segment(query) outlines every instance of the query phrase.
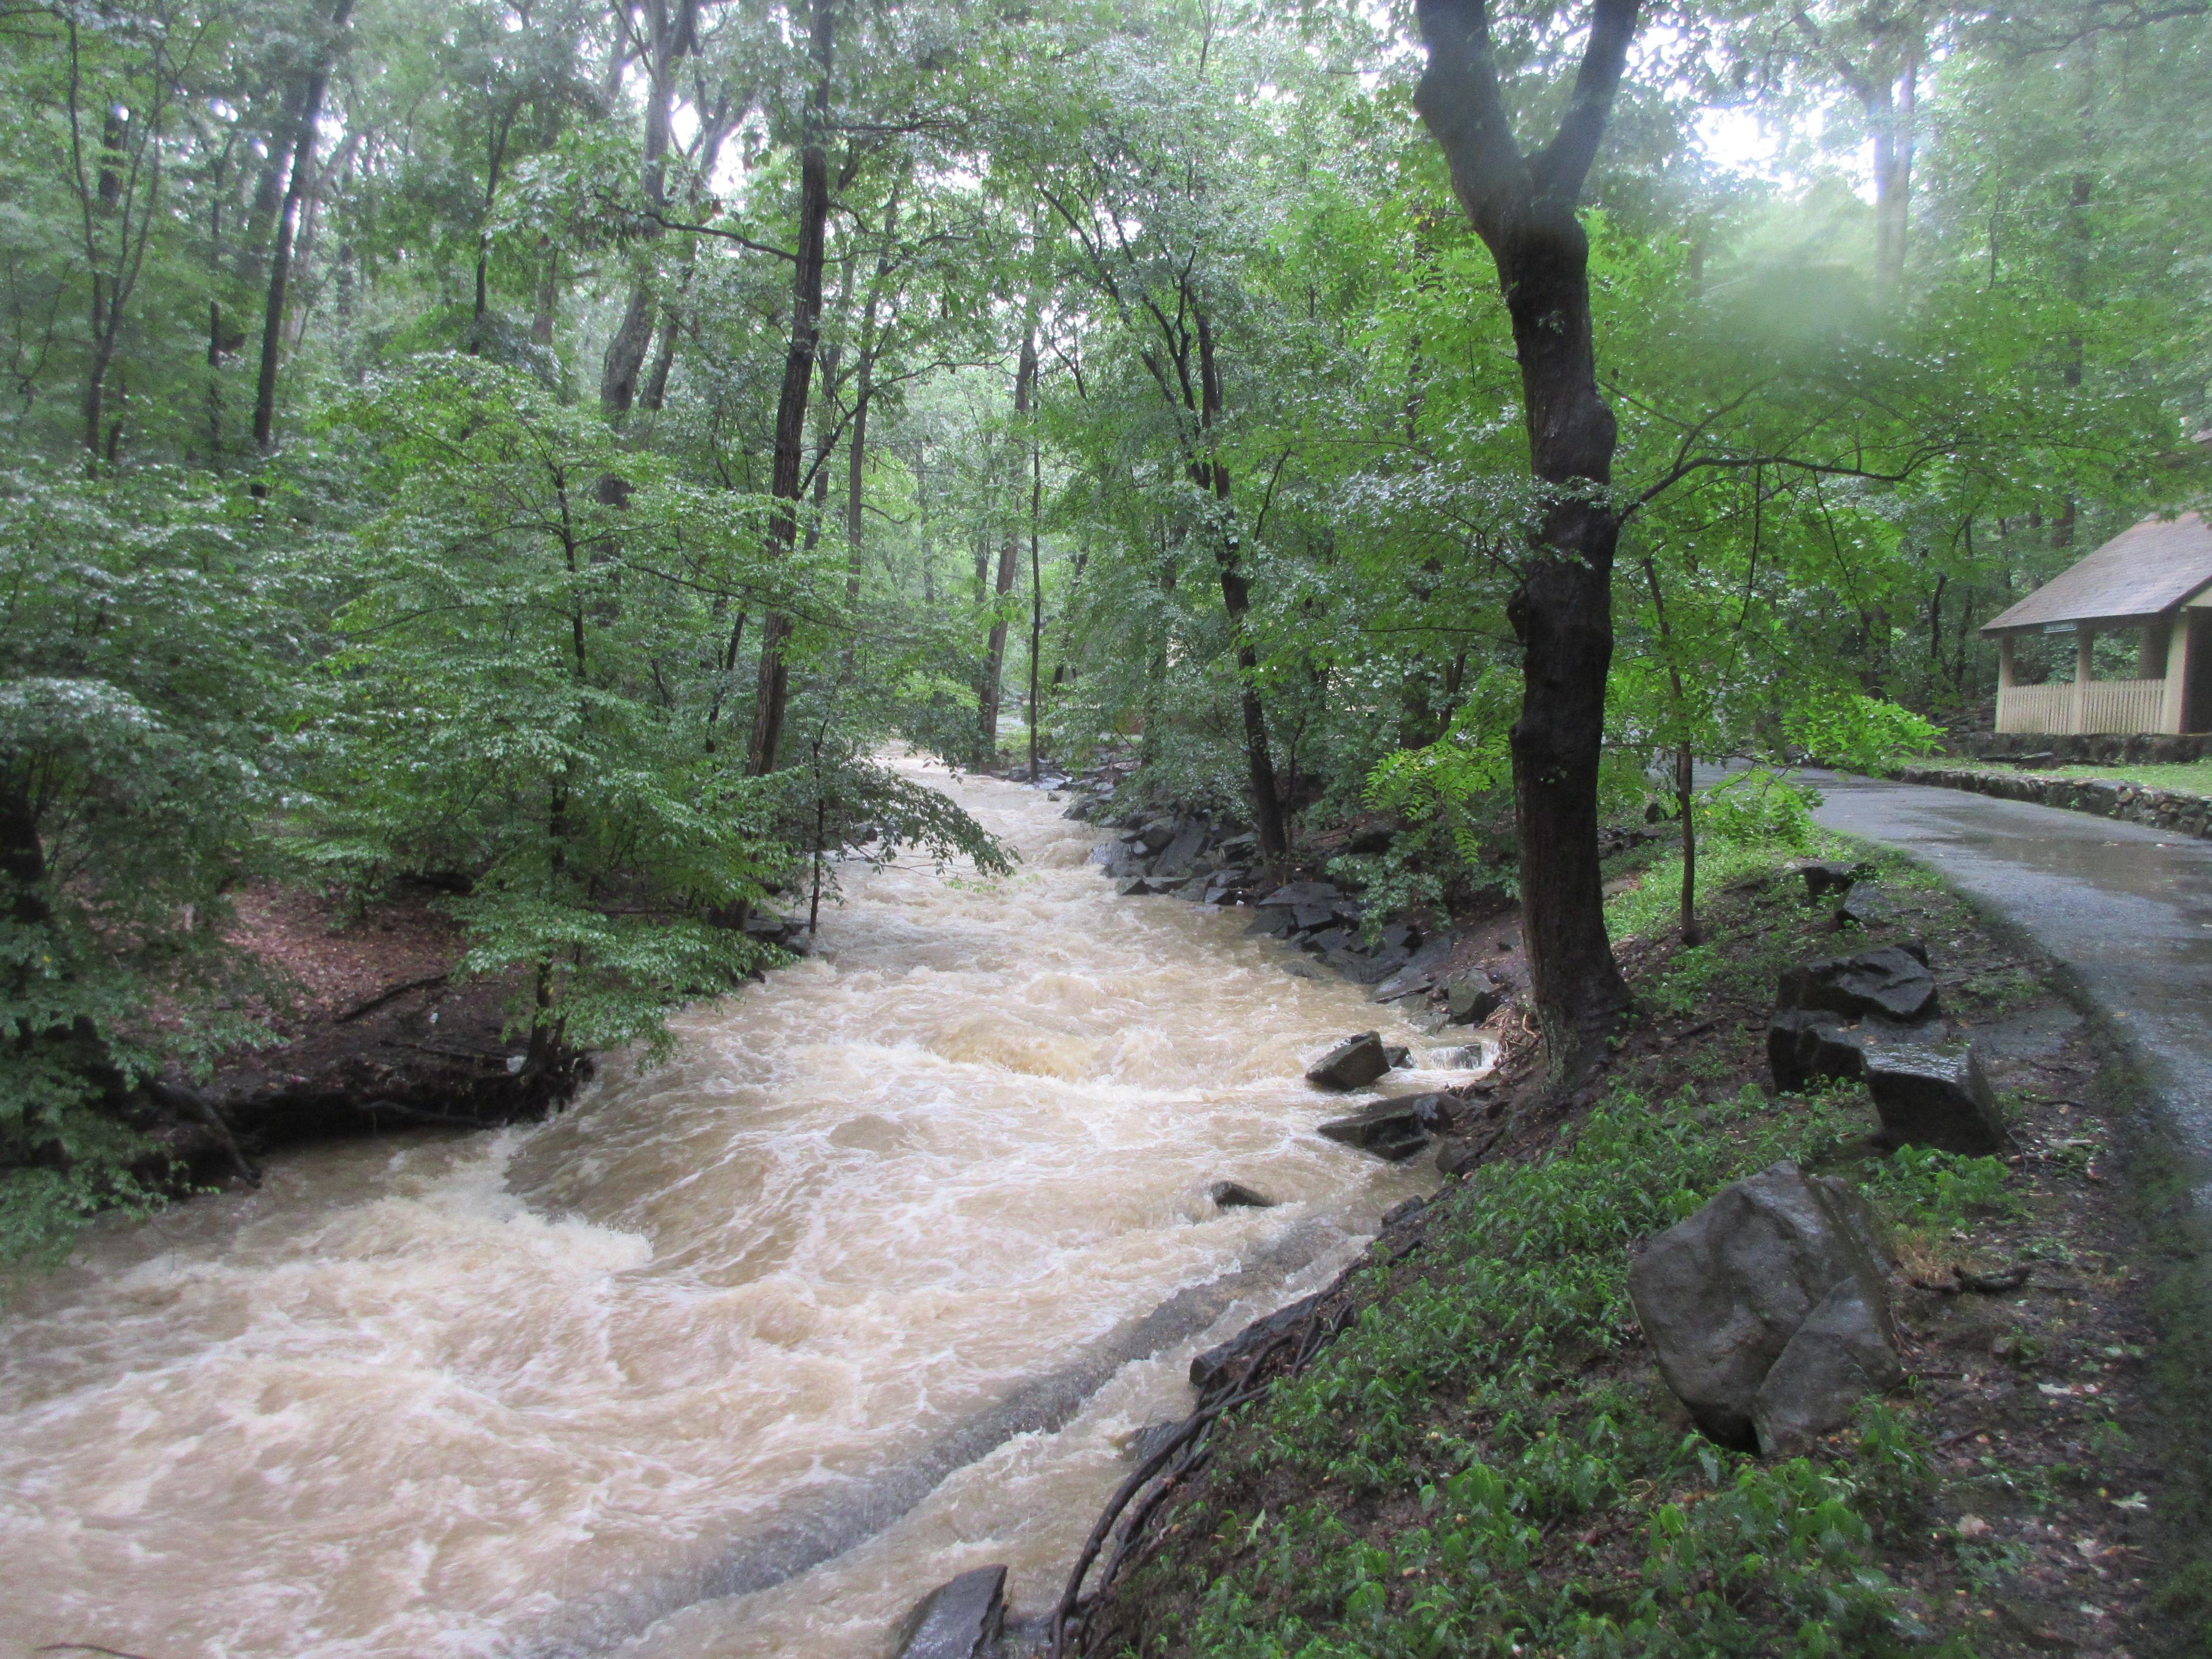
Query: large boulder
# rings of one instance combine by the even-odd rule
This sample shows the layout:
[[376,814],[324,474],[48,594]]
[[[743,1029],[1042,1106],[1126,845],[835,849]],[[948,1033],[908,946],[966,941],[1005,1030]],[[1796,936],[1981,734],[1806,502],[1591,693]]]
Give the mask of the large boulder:
[[1206,843],[1206,833],[1203,826],[1196,823],[1188,823],[1182,826],[1158,854],[1151,871],[1155,876],[1172,878],[1188,876],[1193,873]]
[[990,1565],[963,1573],[933,1591],[911,1614],[897,1650],[898,1659],[983,1659],[996,1645],[1005,1620],[1004,1588],[1007,1570],[1004,1565]]
[[1340,1042],[1306,1071],[1306,1080],[1320,1087],[1346,1091],[1366,1086],[1391,1069],[1391,1062],[1377,1032],[1368,1030]]
[[1895,945],[1849,957],[1814,961],[1788,970],[1781,977],[1778,1008],[1832,1012],[1851,1021],[1873,1017],[1907,1024],[1934,1019],[1939,1014],[1936,985],[1923,951]]
[[[1802,1328],[1838,1285],[1848,1285],[1894,1358],[1895,1340],[1884,1286],[1889,1265],[1864,1200],[1838,1182],[1807,1175],[1784,1161],[1723,1190],[1696,1213],[1652,1239],[1630,1270],[1630,1297],[1665,1379],[1706,1434],[1725,1444],[1748,1447],[1759,1442],[1757,1411],[1761,1389]],[[1792,1432],[1820,1432],[1843,1420],[1865,1389],[1844,1400],[1838,1389],[1819,1395],[1810,1378],[1849,1376],[1850,1369],[1819,1351],[1827,1338],[1816,1326],[1780,1385],[1796,1390],[1774,1414]]]
[[1751,1407],[1759,1450],[1768,1457],[1796,1455],[1809,1449],[1814,1441],[1846,1421],[1861,1399],[1895,1386],[1905,1376],[1886,1306],[1870,1300],[1859,1279],[1847,1277],[1832,1287],[1798,1327],[1761,1382]]
[[1881,1138],[1888,1146],[1918,1145],[1972,1156],[1990,1154],[2003,1149],[2008,1139],[2002,1115],[1972,1043],[1922,1036],[1876,1041],[1865,1045],[1864,1078],[1881,1124]]
[[1219,1208],[1252,1207],[1256,1208],[1273,1207],[1276,1201],[1251,1188],[1232,1179],[1212,1182],[1208,1190],[1212,1201]]

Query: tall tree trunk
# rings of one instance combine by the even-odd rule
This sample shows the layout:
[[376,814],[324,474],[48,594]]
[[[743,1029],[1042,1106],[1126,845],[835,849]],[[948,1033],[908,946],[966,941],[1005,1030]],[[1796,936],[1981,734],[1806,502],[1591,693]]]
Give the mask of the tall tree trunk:
[[1276,866],[1287,857],[1286,824],[1257,681],[1257,658],[1249,628],[1249,583],[1242,568],[1240,532],[1233,503],[1231,474],[1210,439],[1223,413],[1223,390],[1210,317],[1201,309],[1195,316],[1200,367],[1200,426],[1209,441],[1199,482],[1212,492],[1218,517],[1215,538],[1220,588],[1234,635],[1249,793],[1259,850],[1266,862]]
[[1042,493],[1041,447],[1033,435],[1030,446],[1031,483],[1030,502],[1030,566],[1031,610],[1029,662],[1028,781],[1034,785],[1039,778],[1039,730],[1041,722],[1040,663],[1043,623],[1041,573],[1040,526]]
[[265,454],[270,448],[286,295],[292,262],[293,241],[313,173],[316,129],[332,64],[341,46],[354,0],[336,0],[326,39],[319,49],[303,89],[291,146],[292,161],[289,184],[276,220],[270,257],[253,422],[256,449]]
[[[1005,603],[1012,591],[1018,569],[1020,538],[1018,527],[1010,521],[1004,533],[997,563],[994,589],[994,609],[981,691],[977,765],[995,765],[1003,679],[1004,654],[1010,625]],[[1034,328],[1025,331],[1018,361],[1014,405],[1018,425],[1025,427],[1037,364]],[[1011,438],[1007,447],[1012,452],[1016,446]]]
[[865,472],[868,430],[873,390],[873,367],[881,347],[877,329],[884,288],[893,265],[892,247],[899,212],[901,188],[895,186],[887,200],[882,243],[865,307],[854,372],[854,404],[848,444],[845,516],[848,559],[845,595],[849,626],[855,629],[844,651],[843,672],[849,678],[855,661],[865,534]]
[[[835,0],[811,0],[810,28],[817,78],[807,105],[801,144],[799,221],[793,283],[792,331],[776,416],[770,493],[772,503],[766,550],[771,562],[789,555],[795,543],[807,405],[818,342],[829,197],[827,139],[834,47]],[[748,746],[747,769],[751,775],[763,775],[775,769],[789,687],[786,647],[793,627],[788,614],[775,610],[763,622],[754,722]]]
[[[672,141],[676,70],[685,55],[696,47],[696,0],[647,0],[647,13],[650,33],[647,58],[647,90],[641,181],[646,201],[656,215],[666,208],[666,152]],[[635,401],[647,352],[653,342],[655,302],[652,283],[641,274],[634,283],[625,313],[604,356],[601,392],[602,414],[617,425],[627,416]],[[643,233],[649,241],[662,234],[657,219]]]
[[1612,639],[1610,581],[1620,520],[1607,495],[1617,426],[1596,387],[1586,236],[1576,205],[1602,136],[1637,22],[1638,0],[1596,0],[1572,95],[1552,143],[1526,157],[1513,136],[1498,83],[1483,0],[1416,0],[1427,61],[1413,103],[1444,153],[1456,195],[1493,258],[1514,332],[1534,477],[1543,501],[1536,538],[1506,613],[1522,649],[1523,703],[1511,735],[1524,924],[1536,1009],[1556,1071],[1576,1067],[1626,1006],[1629,995],[1606,936],[1598,854],[1598,777]]

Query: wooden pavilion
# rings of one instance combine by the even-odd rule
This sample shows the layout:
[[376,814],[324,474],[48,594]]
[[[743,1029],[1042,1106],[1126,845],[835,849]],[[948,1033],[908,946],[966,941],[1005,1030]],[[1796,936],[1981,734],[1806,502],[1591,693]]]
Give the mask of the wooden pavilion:
[[[2146,520],[2106,543],[1984,626],[1981,631],[1997,639],[2000,657],[1996,731],[2000,733],[2177,733],[2212,729],[2212,528],[2195,512],[2171,520]],[[2075,647],[2073,678],[2022,686],[2014,678],[2014,644],[2025,635],[2069,637]],[[2135,678],[2096,679],[2092,653],[2099,632],[2133,629],[2141,636]]]

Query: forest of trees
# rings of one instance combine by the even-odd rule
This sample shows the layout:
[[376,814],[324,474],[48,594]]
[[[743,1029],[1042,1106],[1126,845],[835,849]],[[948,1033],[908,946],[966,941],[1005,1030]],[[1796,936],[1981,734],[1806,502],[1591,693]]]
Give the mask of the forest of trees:
[[1350,873],[1403,909],[1520,860],[1540,1012],[1556,1041],[1601,1028],[1624,999],[1598,908],[1597,824],[1698,757],[1888,753],[1984,714],[1996,665],[1976,626],[2134,518],[2202,494],[2212,270],[2212,42],[2201,3],[1603,0],[1579,8],[1077,0],[0,0],[0,1157],[14,1240],[136,1192],[128,1102],[254,1036],[224,898],[263,877],[373,892],[402,877],[445,879],[474,972],[515,974],[533,1053],[651,1038],[673,1005],[735,984],[761,957],[739,921],[814,855],[861,847],[1000,857],[975,823],[873,758],[895,741],[970,766],[1133,750],[1154,794],[1248,817],[1264,853],[1378,806],[1408,827]]

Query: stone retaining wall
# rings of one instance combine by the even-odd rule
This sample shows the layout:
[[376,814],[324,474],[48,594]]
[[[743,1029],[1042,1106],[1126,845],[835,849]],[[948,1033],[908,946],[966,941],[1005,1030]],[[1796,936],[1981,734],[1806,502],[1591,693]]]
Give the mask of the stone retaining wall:
[[2212,733],[2169,734],[2093,734],[1977,733],[1953,736],[1948,745],[1952,752],[1965,758],[2038,763],[2051,765],[2100,764],[2186,763],[2212,757]]
[[1915,764],[1899,774],[1903,781],[1957,789],[2129,821],[2192,837],[2212,838],[2212,799],[2108,779],[2058,777],[2033,773],[2004,773]]

